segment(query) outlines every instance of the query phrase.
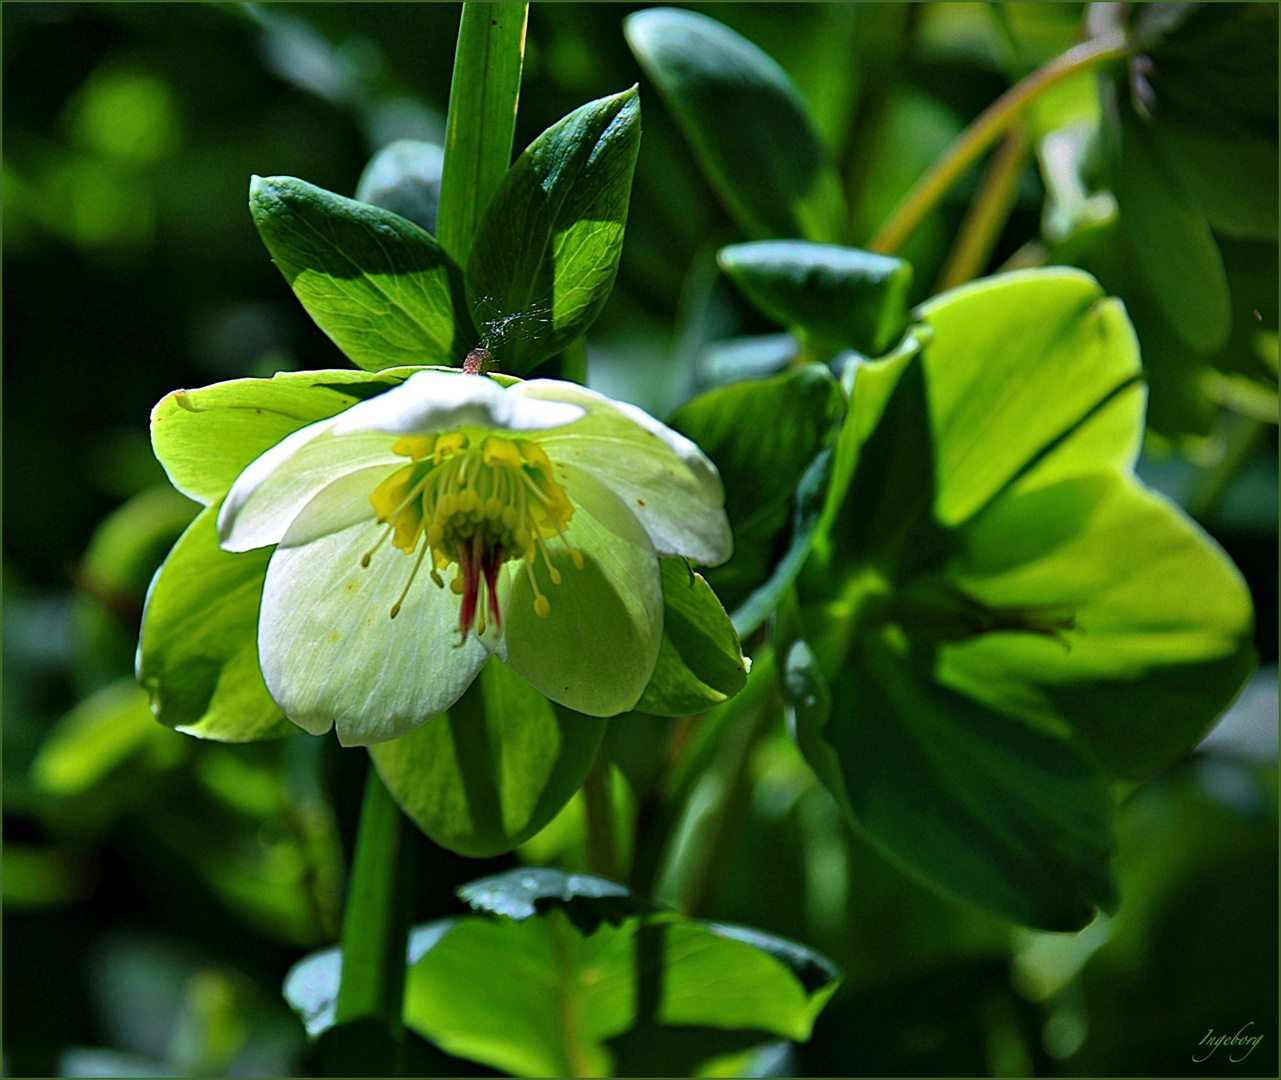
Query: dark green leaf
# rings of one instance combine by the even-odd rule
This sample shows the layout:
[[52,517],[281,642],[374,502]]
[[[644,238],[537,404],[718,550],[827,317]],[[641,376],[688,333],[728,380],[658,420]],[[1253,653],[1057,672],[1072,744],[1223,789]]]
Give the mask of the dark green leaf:
[[[1095,904],[1109,906],[1116,900],[1109,875],[1111,796],[1105,782],[1066,736],[1048,727],[994,713],[971,699],[936,685],[908,653],[897,627],[863,638],[832,674],[832,719],[823,731],[844,779],[840,799],[847,804],[859,829],[891,859],[944,890],[1023,924],[1059,931],[1079,930],[1093,917]],[[821,758],[814,764],[820,776],[832,762]]]
[[278,737],[298,730],[284,717],[268,693],[259,668],[257,648],[257,622],[265,572],[272,548],[240,553],[225,552],[217,545],[217,503],[203,510],[179,540],[154,579],[147,600],[138,652],[138,679],[151,696],[153,712],[162,723],[202,738],[238,742]]
[[407,815],[434,841],[469,857],[490,857],[510,851],[543,828],[578,789],[595,759],[607,722],[556,707],[507,667],[492,659],[456,705],[409,735],[370,747],[370,753],[386,784]]
[[671,419],[671,425],[697,442],[718,467],[726,488],[726,509],[734,534],[735,552],[729,563],[708,572],[707,578],[727,606],[733,608],[772,573],[776,557],[775,549],[793,516],[796,489],[809,465],[832,438],[844,412],[844,395],[825,367],[814,364],[766,380],[733,384],[704,393],[684,404]]
[[903,260],[856,249],[797,241],[764,241],[721,248],[717,258],[722,269],[761,310],[788,327],[799,327],[824,341],[852,348],[871,356],[880,355],[902,332],[905,322],[907,295],[912,279],[911,266]]
[[664,98],[716,190],[743,231],[756,238],[802,238],[828,243],[842,238],[846,212],[840,179],[828,158],[803,96],[777,63],[748,40],[705,15],[669,8],[652,8],[629,16],[623,25],[630,46]]
[[487,208],[474,237],[466,266],[466,294],[485,330],[487,346],[501,367],[510,374],[522,375],[569,344],[590,326],[606,301],[616,276],[640,136],[640,104],[634,88],[584,105],[539,135],[507,172]]
[[356,200],[382,208],[409,220],[431,235],[435,233],[444,155],[442,148],[433,143],[403,138],[383,147],[369,162],[363,171],[356,190]]
[[1168,319],[1188,345],[1202,353],[1213,352],[1225,343],[1231,326],[1231,301],[1221,255],[1204,214],[1193,205],[1154,143],[1152,135],[1127,102],[1122,101],[1105,110],[1105,121],[1112,130],[1112,183],[1124,226],[1133,243],[1137,258],[1147,283]]
[[693,572],[682,558],[660,558],[663,585],[664,609],[663,638],[653,676],[635,707],[637,711],[663,716],[684,716],[702,712],[734,696],[746,682],[746,667],[739,639],[719,600],[701,575]]
[[267,249],[309,314],[353,363],[369,371],[409,365],[457,363],[474,341],[462,300],[461,275],[453,262],[431,235],[399,215],[346,198],[291,177],[252,178],[249,206]]

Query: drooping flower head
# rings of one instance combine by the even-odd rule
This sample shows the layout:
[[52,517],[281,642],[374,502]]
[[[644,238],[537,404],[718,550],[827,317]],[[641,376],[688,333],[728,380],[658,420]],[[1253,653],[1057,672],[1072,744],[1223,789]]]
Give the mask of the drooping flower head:
[[367,744],[402,735],[452,705],[492,654],[553,700],[590,715],[613,715],[633,707],[652,674],[661,638],[663,605],[657,556],[679,555],[708,566],[729,558],[731,541],[719,476],[697,446],[638,409],[569,383],[541,379],[504,386],[490,376],[424,370],[391,390],[293,434],[245,468],[224,501],[217,523],[222,546],[230,552],[277,544],[268,567],[259,622],[259,658],[268,688],[289,719],[315,734],[336,726],[344,744]]

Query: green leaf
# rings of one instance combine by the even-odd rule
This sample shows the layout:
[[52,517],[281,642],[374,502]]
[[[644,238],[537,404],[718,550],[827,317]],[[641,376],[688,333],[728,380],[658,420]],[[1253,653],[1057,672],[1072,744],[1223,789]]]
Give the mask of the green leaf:
[[1060,439],[1095,408],[1139,375],[1138,345],[1123,306],[1114,299],[1105,299],[1096,281],[1080,271],[1057,269],[1000,275],[943,294],[919,308],[916,315],[934,330],[934,338],[922,351],[936,479],[934,513],[942,524],[952,526],[970,517],[1033,460]]
[[[405,1023],[449,1053],[520,1075],[691,1075],[711,1058],[777,1038],[808,1039],[814,1020],[839,984],[843,974],[825,957],[796,943],[747,927],[699,921],[657,911],[609,880],[546,869],[523,869],[469,883],[458,894],[483,914],[422,924],[410,932]],[[285,980],[284,994],[313,1037],[332,1027],[343,958],[337,948],[315,953],[294,966]]]
[[408,139],[400,139],[384,147],[367,163],[358,183],[355,196],[357,201],[373,205],[396,214],[412,222],[429,234],[435,234],[444,155],[441,147],[434,143]]
[[1143,275],[1166,316],[1187,344],[1202,354],[1215,351],[1226,342],[1231,326],[1231,300],[1221,255],[1204,215],[1191,204],[1141,122],[1124,102],[1105,111],[1113,146],[1112,184],[1124,226],[1132,242]]
[[409,735],[369,747],[369,751],[388,788],[407,815],[438,844],[470,857],[492,857],[514,849],[549,822],[580,786],[594,760],[605,731],[605,721],[559,709],[498,661],[492,659],[456,704]]
[[[405,1023],[449,1052],[519,1075],[687,1075],[709,1058],[778,1037],[808,1039],[814,1019],[839,983],[840,973],[824,958],[796,944],[748,928],[700,922],[668,914],[629,914],[625,890],[599,879],[560,875],[538,882],[522,906],[525,918],[463,918],[409,970]],[[502,879],[484,883],[492,911],[504,890]],[[516,885],[530,872],[516,871],[506,877]]]
[[[909,653],[897,626],[863,637],[831,675],[832,719],[822,733],[838,761],[844,784],[838,793],[860,831],[893,861],[942,890],[1024,924],[1059,931],[1080,930],[1094,915],[1093,905],[1109,906],[1116,901],[1109,874],[1111,795],[1104,780],[1066,735],[987,709],[970,698],[933,683],[920,661]],[[821,778],[832,762],[819,759],[815,767]]]
[[286,719],[268,694],[259,667],[257,645],[258,612],[270,547],[243,553],[227,553],[218,546],[216,523],[218,503],[206,508],[186,530],[156,575],[148,595],[138,650],[138,680],[150,695],[153,712],[162,723],[198,737],[231,742],[252,741],[295,733],[298,729]]
[[[474,311],[488,316],[489,350],[509,374],[522,375],[569,344],[592,324],[608,297],[617,272],[640,134],[640,100],[634,88],[585,104],[539,135],[507,172],[487,208],[474,237],[466,265],[466,291]],[[519,320],[519,333],[502,331]]]
[[800,327],[823,340],[874,356],[882,353],[904,331],[907,295],[912,279],[911,266],[903,260],[856,249],[797,241],[764,241],[721,248],[717,256],[720,267],[761,310],[788,327]]
[[708,16],[670,8],[651,8],[628,16],[623,26],[630,46],[677,121],[711,183],[740,227],[753,238],[804,238],[825,243],[842,239],[846,213],[841,181],[829,159],[803,96],[779,65],[755,45]]
[[448,151],[441,180],[440,243],[460,264],[464,262],[482,214],[510,164],[520,86],[529,4],[468,2],[462,9],[451,80],[445,140]]
[[1072,612],[1073,626],[1054,634],[985,634],[944,646],[939,658],[938,679],[996,708],[1049,723],[1066,721],[1116,777],[1142,780],[1153,775],[1187,752],[1237,693],[1254,664],[1251,600],[1241,574],[1212,540],[1171,505],[1124,476],[1092,474],[1006,494],[962,530],[963,549],[950,571],[962,591],[990,608]]
[[746,667],[739,639],[719,600],[701,575],[693,572],[683,559],[660,558],[664,604],[663,638],[653,675],[635,710],[661,716],[685,716],[704,711],[734,696],[746,683]]
[[815,559],[798,581],[801,611],[780,607],[775,632],[789,716],[799,747],[860,830],[888,856],[935,887],[1019,922],[1061,930],[1077,928],[1112,897],[1106,867],[1111,781],[1148,776],[1187,750],[1239,686],[1251,662],[1249,598],[1235,570],[1198,529],[1136,483],[1131,474],[1142,433],[1143,387],[1136,381],[1137,349],[1123,310],[1082,274],[1011,274],[946,293],[917,311],[922,319],[895,356],[851,368],[851,412],[836,444],[836,465]]
[[351,200],[291,177],[254,177],[251,182],[250,205],[256,226],[271,255],[309,314],[353,363],[371,372],[404,365],[450,364],[459,360],[472,343],[470,323],[463,305],[459,269],[435,240],[415,224],[393,213]]
[[845,411],[844,394],[824,366],[813,364],[766,380],[733,384],[706,392],[683,405],[671,419],[671,425],[695,441],[717,466],[726,489],[726,510],[734,535],[735,553],[729,562],[706,573],[710,584],[731,610],[769,576],[776,562],[776,549],[792,517],[796,490],[808,466],[834,435]]
[[376,373],[345,370],[327,370],[278,373],[270,379],[241,379],[218,383],[196,390],[177,390],[164,397],[151,412],[151,435],[153,450],[176,489],[207,506],[221,500],[244,468],[291,433],[311,423],[336,415],[360,400],[394,387],[418,369],[412,368]]

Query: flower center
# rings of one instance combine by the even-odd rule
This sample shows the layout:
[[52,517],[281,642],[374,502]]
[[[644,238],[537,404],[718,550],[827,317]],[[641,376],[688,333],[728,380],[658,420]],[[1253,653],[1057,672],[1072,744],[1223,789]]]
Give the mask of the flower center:
[[394,546],[417,558],[407,584],[389,614],[395,618],[421,565],[430,557],[429,575],[438,587],[445,587],[441,573],[454,563],[459,567],[449,586],[460,598],[460,645],[478,617],[478,634],[486,629],[486,608],[496,627],[501,625],[496,586],[499,568],[507,560],[522,559],[533,590],[535,613],[545,618],[551,606],[540,590],[532,567],[540,554],[554,585],[562,578],[548,556],[546,541],[559,536],[579,569],[583,566],[582,554],[567,543],[563,534],[575,510],[555,478],[548,456],[534,443],[488,435],[453,432],[434,436],[404,436],[393,445],[393,452],[412,461],[389,476],[369,496],[384,532],[361,560],[364,567],[389,536]]

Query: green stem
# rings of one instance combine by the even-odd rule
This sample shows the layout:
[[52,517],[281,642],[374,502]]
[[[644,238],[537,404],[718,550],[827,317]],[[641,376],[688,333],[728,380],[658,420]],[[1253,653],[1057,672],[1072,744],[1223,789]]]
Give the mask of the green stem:
[[978,193],[959,231],[934,291],[941,292],[960,285],[980,275],[987,264],[1015,203],[1027,149],[1026,126],[1020,123],[1011,128],[989,164]]
[[587,860],[589,873],[612,879],[617,876],[614,828],[614,820],[610,764],[603,745],[584,782],[583,791],[586,807],[587,829]]
[[1076,73],[1126,56],[1130,47],[1123,34],[1108,33],[1074,47],[1025,77],[999,98],[968,127],[912,188],[868,246],[870,250],[887,254],[895,252],[951,186],[1018,117],[1026,106],[1041,94]]
[[438,215],[438,240],[460,265],[465,265],[472,238],[489,200],[510,165],[522,68],[528,3],[464,3],[457,42],[446,125],[445,152]]
[[338,1025],[373,1019],[381,1024],[394,1041],[403,1037],[402,1008],[412,891],[416,870],[415,835],[371,762],[368,771],[343,923],[343,969],[336,1011]]

